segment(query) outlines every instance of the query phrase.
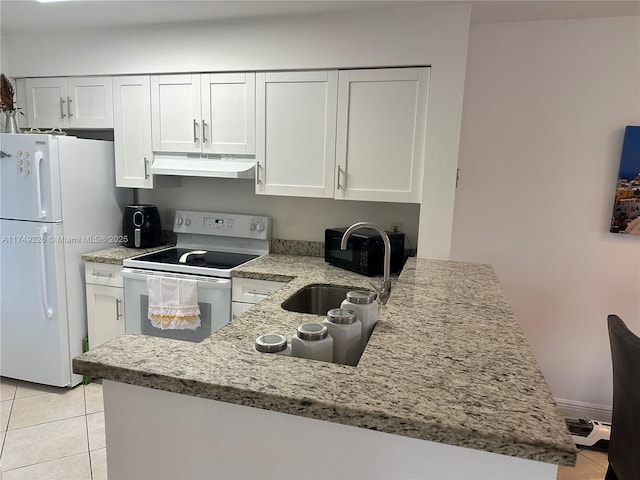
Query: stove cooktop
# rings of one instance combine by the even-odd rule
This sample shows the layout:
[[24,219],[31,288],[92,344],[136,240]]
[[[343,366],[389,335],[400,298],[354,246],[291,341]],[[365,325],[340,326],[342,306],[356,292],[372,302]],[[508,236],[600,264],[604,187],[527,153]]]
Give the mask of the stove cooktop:
[[[122,266],[146,272],[151,271],[168,273],[172,276],[199,276],[225,278],[230,278],[232,269],[269,253],[271,233],[271,217],[238,214],[179,210],[175,212],[174,229],[178,245],[124,260]],[[202,253],[195,252],[202,249]]]
[[140,261],[164,264],[183,265],[222,269],[230,269],[243,264],[258,257],[260,255],[213,251],[206,251],[205,255],[199,254],[190,254],[183,263],[179,261],[184,254],[197,251],[196,249],[176,248],[165,249],[141,256],[135,258]]
[[210,276],[229,277],[231,269],[244,264],[261,256],[260,255],[219,251],[207,251],[203,254],[199,253],[193,253],[189,255],[180,262],[181,257],[190,252],[198,252],[198,248],[168,248],[124,260],[123,265],[127,267],[188,274],[194,274]]

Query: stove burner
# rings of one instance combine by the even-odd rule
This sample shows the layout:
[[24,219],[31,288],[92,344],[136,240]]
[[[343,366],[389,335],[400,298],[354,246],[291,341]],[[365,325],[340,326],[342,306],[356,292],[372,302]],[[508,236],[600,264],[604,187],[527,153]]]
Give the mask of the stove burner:
[[180,262],[181,257],[187,253],[196,251],[196,249],[172,248],[171,249],[161,250],[136,258],[136,260],[141,261],[163,264],[183,265],[222,269],[231,269],[259,257],[259,255],[212,251],[208,251],[204,254],[192,254],[187,256],[185,262]]

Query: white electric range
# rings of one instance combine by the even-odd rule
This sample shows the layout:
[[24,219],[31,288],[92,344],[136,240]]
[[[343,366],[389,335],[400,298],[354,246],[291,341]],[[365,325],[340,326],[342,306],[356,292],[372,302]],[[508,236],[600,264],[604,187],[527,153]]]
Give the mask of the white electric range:
[[[199,342],[224,326],[231,320],[231,269],[252,261],[269,252],[271,233],[271,218],[263,216],[191,211],[176,211],[173,230],[177,235],[176,247],[167,248],[124,260],[123,269],[125,305],[125,330],[129,333],[143,334]],[[167,277],[197,280],[198,304],[200,308],[201,326],[194,330],[162,330],[153,326],[148,317],[148,293],[147,280],[151,277]]]

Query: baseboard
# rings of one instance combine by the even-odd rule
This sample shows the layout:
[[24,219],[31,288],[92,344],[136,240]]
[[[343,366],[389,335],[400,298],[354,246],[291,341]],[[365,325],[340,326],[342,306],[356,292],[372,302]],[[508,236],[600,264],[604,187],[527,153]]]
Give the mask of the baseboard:
[[602,405],[559,398],[555,398],[555,400],[561,413],[568,418],[580,418],[598,420],[604,422],[611,422],[612,409],[612,405]]

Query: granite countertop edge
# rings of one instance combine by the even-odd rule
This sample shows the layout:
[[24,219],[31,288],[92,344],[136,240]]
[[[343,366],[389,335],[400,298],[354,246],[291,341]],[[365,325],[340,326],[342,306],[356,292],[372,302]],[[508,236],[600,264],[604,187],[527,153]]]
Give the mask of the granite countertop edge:
[[406,418],[382,411],[365,413],[336,403],[326,403],[309,398],[294,399],[288,396],[211,384],[193,379],[182,379],[172,376],[108,366],[100,363],[87,362],[77,358],[72,361],[75,373],[90,375],[127,384],[228,403],[267,410],[361,428],[418,439],[537,461],[562,465],[575,465],[576,455],[571,449],[561,450],[549,445],[525,442],[515,443],[509,438],[498,438],[479,432],[469,435],[469,431],[463,429],[455,431],[449,427],[427,422],[408,422]]
[[[567,432],[557,428],[550,434],[551,440],[544,440],[545,432],[540,432],[531,439],[502,432],[481,431],[457,424],[453,421],[448,424],[426,417],[394,411],[392,401],[385,407],[384,402],[360,408],[356,402],[338,402],[339,395],[351,393],[352,384],[364,381],[376,366],[374,358],[369,367],[355,368],[326,364],[325,372],[344,372],[343,378],[336,380],[335,392],[317,392],[314,385],[301,388],[302,394],[282,388],[279,393],[277,384],[271,392],[265,385],[237,384],[220,374],[218,379],[215,371],[200,378],[196,375],[190,377],[159,367],[148,368],[133,361],[121,361],[112,356],[109,347],[120,341],[117,347],[126,349],[130,343],[142,341],[161,344],[168,342],[188,351],[190,343],[128,334],[73,359],[74,372],[156,389],[270,410],[399,435],[561,465],[574,465],[576,460],[576,450]],[[329,267],[320,274],[305,274],[315,266],[322,271],[318,258],[273,254],[238,268],[232,272],[232,277],[287,282],[290,283],[231,323],[236,327],[222,330],[222,342],[233,346],[233,351],[225,351],[225,356],[233,357],[236,352],[240,325],[245,317],[247,324],[276,312],[288,314],[279,307],[281,301],[303,285],[310,283],[362,284],[367,286],[372,279]],[[479,274],[493,271],[489,265],[410,259],[399,278],[394,278],[394,288],[401,301],[407,288],[422,292],[426,287],[436,297],[441,293],[446,296],[446,289],[433,276],[441,268],[463,271],[474,270]],[[282,361],[267,365],[264,354],[259,354],[250,358],[257,363],[256,370],[266,377],[277,372]],[[539,377],[544,384],[542,395],[554,402],[540,373]],[[381,328],[394,329],[392,321],[386,322],[382,313]],[[212,335],[211,345],[201,345],[201,348],[217,348],[218,341]],[[249,368],[231,359],[229,365]],[[399,313],[401,308],[391,308],[390,312]],[[495,288],[496,278],[487,288]],[[329,282],[327,275],[335,280]],[[553,409],[555,405],[543,407]],[[527,361],[533,358],[525,355]]]

